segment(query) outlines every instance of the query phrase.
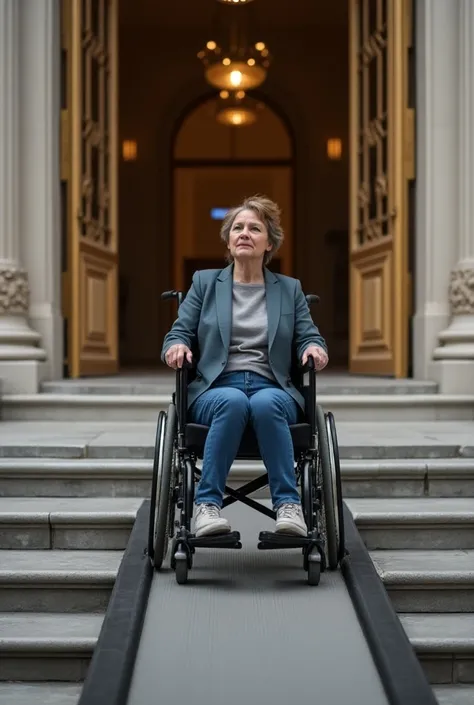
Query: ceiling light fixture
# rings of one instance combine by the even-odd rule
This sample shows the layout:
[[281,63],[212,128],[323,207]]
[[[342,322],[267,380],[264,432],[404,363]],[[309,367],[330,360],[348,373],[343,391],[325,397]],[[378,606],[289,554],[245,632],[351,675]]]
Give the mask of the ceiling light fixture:
[[240,90],[236,92],[230,93],[226,90],[220,92],[216,110],[216,120],[221,124],[233,127],[241,127],[248,126],[255,123],[258,117],[258,111],[262,109],[263,105],[246,95],[245,91]]
[[[216,36],[210,38],[198,55],[205,69],[205,77],[208,83],[219,90],[251,90],[257,88],[265,81],[271,61],[270,53],[265,43],[261,41],[250,40],[250,36],[255,30],[255,23],[251,20],[250,9],[242,8],[242,12],[235,13],[231,10],[222,8],[215,31]],[[233,4],[226,1],[226,5]]]
[[[263,83],[267,76],[267,70],[270,64],[269,52],[266,48],[259,50],[253,47],[243,51],[239,50],[234,52],[229,51],[225,52],[213,41],[209,41],[204,49],[198,53],[198,57],[202,62],[205,68],[205,77],[209,84],[216,88],[232,90],[238,89],[247,90],[255,89]],[[255,46],[265,46],[262,41]]]

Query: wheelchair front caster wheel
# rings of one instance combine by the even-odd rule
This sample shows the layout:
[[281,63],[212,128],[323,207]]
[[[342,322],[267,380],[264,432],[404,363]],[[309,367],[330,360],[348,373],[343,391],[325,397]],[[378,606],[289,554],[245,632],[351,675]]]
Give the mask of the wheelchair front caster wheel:
[[175,574],[177,583],[181,585],[187,583],[188,577],[188,572],[189,568],[188,557],[184,552],[177,552],[174,557],[175,569]]
[[310,586],[315,586],[319,585],[321,574],[321,560],[319,554],[313,554],[308,556],[307,571],[307,581]]

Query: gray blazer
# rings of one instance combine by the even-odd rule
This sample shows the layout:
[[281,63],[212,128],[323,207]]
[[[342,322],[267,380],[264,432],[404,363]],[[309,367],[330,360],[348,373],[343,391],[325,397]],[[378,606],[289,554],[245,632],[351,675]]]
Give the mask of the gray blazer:
[[[161,358],[165,363],[165,355],[170,346],[181,342],[193,350],[198,344],[199,354],[196,377],[188,386],[188,407],[212,385],[226,366],[231,335],[232,311],[233,264],[221,270],[201,270],[194,274],[191,287],[178,310],[178,317],[164,339]],[[304,411],[304,398],[290,380],[292,355],[294,349],[300,361],[305,349],[310,345],[318,345],[327,351],[326,343],[313,321],[299,280],[272,272],[264,267],[268,324],[269,364],[276,379],[283,389],[289,393]]]

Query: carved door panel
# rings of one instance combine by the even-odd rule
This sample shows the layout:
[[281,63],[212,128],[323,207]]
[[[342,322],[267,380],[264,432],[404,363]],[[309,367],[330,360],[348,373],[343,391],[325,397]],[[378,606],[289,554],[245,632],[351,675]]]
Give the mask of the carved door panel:
[[407,185],[412,167],[409,151],[413,113],[407,109],[407,50],[410,27],[409,3],[404,0],[350,0],[351,71],[350,116],[351,154],[350,205],[351,216],[349,246],[350,268],[350,370],[355,373],[406,377],[408,362],[409,305]]
[[118,368],[118,243],[117,220],[117,181],[118,155],[117,134],[118,0],[66,0],[65,16],[69,29],[67,45],[68,90],[67,111],[68,143],[70,158],[68,173],[69,218],[67,240],[67,255],[68,369],[71,376],[107,374],[116,372]]

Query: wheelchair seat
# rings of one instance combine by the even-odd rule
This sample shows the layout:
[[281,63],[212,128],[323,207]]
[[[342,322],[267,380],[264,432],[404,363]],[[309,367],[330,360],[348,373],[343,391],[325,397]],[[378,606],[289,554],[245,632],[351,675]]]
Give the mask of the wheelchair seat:
[[[185,427],[185,446],[199,458],[202,459],[205,442],[210,428],[207,426],[188,422]],[[236,459],[245,460],[255,460],[261,457],[255,433],[250,422],[244,432]],[[289,426],[293,443],[295,455],[305,451],[311,446],[311,426],[307,423],[298,423]]]

